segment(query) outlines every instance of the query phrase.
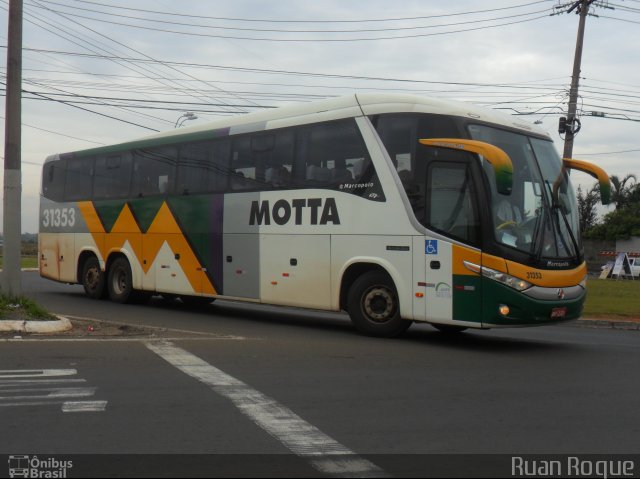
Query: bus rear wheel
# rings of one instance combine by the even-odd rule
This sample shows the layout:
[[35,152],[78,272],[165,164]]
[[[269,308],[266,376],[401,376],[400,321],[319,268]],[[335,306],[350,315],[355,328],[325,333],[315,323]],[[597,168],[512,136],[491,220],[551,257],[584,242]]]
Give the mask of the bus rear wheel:
[[381,271],[370,271],[357,278],[349,290],[347,301],[347,310],[355,327],[362,333],[370,336],[383,337],[395,337],[406,331],[413,322],[401,318],[398,298],[395,286],[389,276]]
[[131,268],[127,259],[119,256],[111,265],[108,271],[107,286],[109,297],[112,301],[119,303],[126,303],[134,301],[134,294]]
[[81,281],[85,291],[86,295],[94,299],[101,299],[106,296],[105,279],[105,273],[101,270],[99,261],[95,256],[91,256],[83,263]]

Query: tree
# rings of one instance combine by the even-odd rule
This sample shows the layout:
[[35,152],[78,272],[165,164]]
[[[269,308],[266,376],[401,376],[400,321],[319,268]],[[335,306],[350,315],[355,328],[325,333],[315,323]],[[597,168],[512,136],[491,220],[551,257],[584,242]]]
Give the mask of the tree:
[[[612,186],[612,194],[611,199],[617,209],[623,208],[628,205],[632,197],[635,196],[635,192],[638,188],[636,175],[632,174],[627,174],[622,180],[616,175],[612,175],[610,178]],[[634,183],[630,183],[632,179]]]
[[595,226],[588,231],[585,236],[589,238],[614,240],[619,239],[628,239],[632,236],[640,236],[640,202],[632,203],[625,207],[616,210],[605,215],[603,222]]
[[580,231],[583,234],[595,226],[597,222],[597,217],[598,217],[596,208],[598,203],[600,202],[599,187],[597,183],[584,195],[581,188],[582,187],[578,186],[577,193],[578,211],[579,215]]

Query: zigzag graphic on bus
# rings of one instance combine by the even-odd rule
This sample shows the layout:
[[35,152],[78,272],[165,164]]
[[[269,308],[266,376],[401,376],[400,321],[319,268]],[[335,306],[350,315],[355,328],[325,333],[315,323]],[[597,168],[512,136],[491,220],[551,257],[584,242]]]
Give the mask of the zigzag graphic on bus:
[[217,294],[213,285],[203,270],[203,266],[197,258],[174,217],[166,202],[163,202],[147,231],[143,233],[127,203],[125,203],[110,231],[106,231],[92,201],[78,202],[78,207],[85,221],[103,260],[106,260],[109,254],[121,251],[127,243],[146,275],[152,267],[159,252],[166,242],[172,252],[180,254],[180,265],[194,292],[213,295]]

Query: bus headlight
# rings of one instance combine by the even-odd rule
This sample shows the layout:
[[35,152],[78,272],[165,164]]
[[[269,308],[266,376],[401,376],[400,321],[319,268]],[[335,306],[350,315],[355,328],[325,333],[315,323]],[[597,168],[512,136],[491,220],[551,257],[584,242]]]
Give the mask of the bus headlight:
[[503,284],[518,291],[524,291],[532,286],[532,284],[526,281],[521,279],[486,267],[482,267],[482,272],[483,276]]

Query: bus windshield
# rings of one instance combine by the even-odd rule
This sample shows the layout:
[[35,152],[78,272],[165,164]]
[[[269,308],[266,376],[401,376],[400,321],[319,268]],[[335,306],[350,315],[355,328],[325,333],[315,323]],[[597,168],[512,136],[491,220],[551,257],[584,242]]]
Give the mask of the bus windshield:
[[552,142],[483,125],[470,125],[469,132],[471,137],[497,146],[505,151],[510,157],[513,163],[513,189],[510,195],[501,194],[496,190],[493,168],[486,160],[482,162],[490,188],[490,198],[495,238],[498,243],[535,256],[539,260],[564,260],[576,257],[580,249],[579,240],[579,225],[575,195]]

